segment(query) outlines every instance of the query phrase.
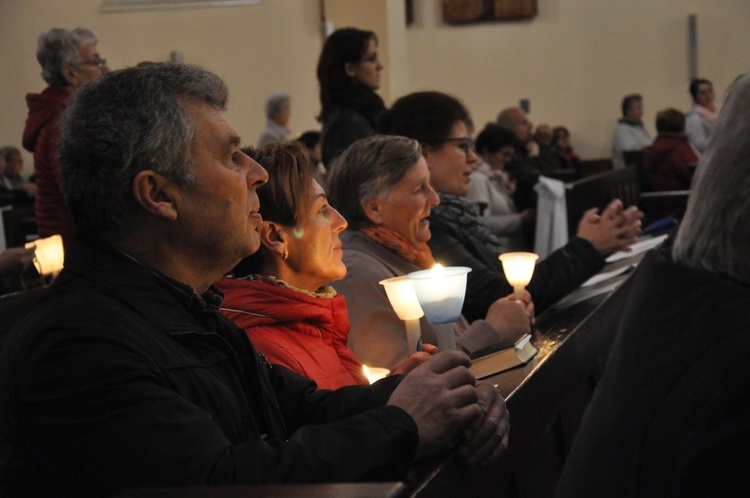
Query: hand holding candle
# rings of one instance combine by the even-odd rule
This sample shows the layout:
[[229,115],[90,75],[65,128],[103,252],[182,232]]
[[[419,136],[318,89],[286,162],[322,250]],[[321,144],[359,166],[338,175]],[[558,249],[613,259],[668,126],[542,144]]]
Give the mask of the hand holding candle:
[[510,252],[499,255],[499,258],[503,266],[504,273],[509,284],[513,287],[516,301],[523,301],[523,297],[525,288],[529,283],[533,275],[535,265],[539,255],[528,252]]

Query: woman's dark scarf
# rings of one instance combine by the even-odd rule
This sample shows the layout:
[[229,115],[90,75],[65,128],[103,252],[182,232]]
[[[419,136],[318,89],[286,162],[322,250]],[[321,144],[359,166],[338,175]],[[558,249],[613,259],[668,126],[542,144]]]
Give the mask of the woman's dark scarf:
[[498,255],[505,251],[505,247],[500,241],[490,230],[483,221],[479,213],[479,206],[474,202],[469,200],[464,197],[439,193],[440,204],[432,208],[430,218],[438,220],[447,225],[460,227],[467,232],[474,238],[482,242],[488,250]]

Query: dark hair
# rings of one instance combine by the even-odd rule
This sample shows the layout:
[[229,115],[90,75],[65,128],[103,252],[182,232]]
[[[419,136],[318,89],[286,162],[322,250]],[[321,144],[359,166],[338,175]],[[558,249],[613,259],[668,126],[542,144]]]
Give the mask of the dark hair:
[[685,131],[685,116],[683,112],[673,108],[668,108],[658,112],[656,116],[656,128],[658,133],[681,133]]
[[226,108],[228,89],[219,76],[197,66],[181,64],[147,62],[134,67],[108,73],[101,78],[88,83],[75,92],[70,105],[63,114],[60,123],[61,134],[58,149],[63,193],[78,233],[108,240],[115,240],[133,227],[135,208],[132,192],[132,182],[139,171],[150,170],[159,173],[179,185],[190,185],[195,182],[191,150],[197,127],[183,106],[189,102],[201,103],[222,111]]
[[318,119],[322,121],[330,111],[338,96],[349,94],[352,87],[356,84],[345,70],[345,64],[359,62],[366,53],[370,40],[378,41],[376,34],[372,31],[361,30],[354,28],[342,28],[335,31],[326,39],[317,66],[317,77],[319,84],[321,111]]
[[330,202],[347,221],[349,230],[357,230],[373,224],[362,208],[361,203],[374,197],[382,195],[399,182],[411,169],[421,157],[421,149],[417,141],[399,136],[375,135],[355,142],[335,159],[331,167],[329,178],[329,188]]
[[400,98],[388,109],[382,113],[378,119],[378,132],[383,134],[404,136],[433,147],[442,146],[442,141],[449,136],[454,125],[459,121],[464,122],[470,130],[473,126],[469,112],[458,99],[447,94],[435,91],[425,91],[412,93]]
[[477,136],[475,144],[477,153],[482,154],[486,150],[492,154],[504,147],[513,147],[516,141],[515,134],[511,131],[495,123],[489,122]]
[[707,79],[701,78],[697,78],[692,80],[689,86],[689,91],[691,95],[694,102],[695,102],[698,94],[699,88],[701,85],[706,84],[713,86],[711,82]]
[[633,108],[637,102],[642,102],[642,95],[638,94],[631,94],[625,96],[622,101],[621,106],[622,116],[626,117],[629,110]]
[[305,145],[308,150],[313,149],[320,141],[321,137],[321,133],[319,131],[311,130],[302,133],[297,139],[297,140]]
[[[268,172],[268,182],[257,190],[260,203],[260,213],[265,221],[271,221],[289,227],[295,227],[305,215],[308,207],[310,185],[313,179],[311,160],[307,149],[300,141],[269,144],[258,149],[248,148],[241,150],[263,166]],[[239,277],[262,272],[264,252],[262,248],[239,262],[231,272],[235,277]]]

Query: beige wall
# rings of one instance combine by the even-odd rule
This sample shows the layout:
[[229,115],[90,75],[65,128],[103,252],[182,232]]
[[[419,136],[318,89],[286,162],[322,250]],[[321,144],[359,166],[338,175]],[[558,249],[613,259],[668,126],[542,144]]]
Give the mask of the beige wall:
[[[687,18],[692,12],[698,15],[700,73],[714,81],[720,100],[732,78],[750,68],[750,1],[740,0],[538,0],[539,15],[531,21],[454,26],[441,23],[441,0],[415,0],[415,23],[405,27],[403,0],[326,0],[326,16],[336,27],[353,26],[376,31],[381,39],[380,54],[386,66],[381,93],[387,103],[410,91],[435,88],[459,96],[470,108],[478,127],[494,117],[501,108],[516,104],[520,98],[530,98],[532,121],[566,125],[571,129],[573,143],[583,157],[603,157],[609,155],[609,143],[623,94],[634,92],[644,93],[647,125],[652,130],[655,110],[669,106],[685,109],[688,105]],[[179,51],[186,62],[201,64],[223,76],[231,88],[229,119],[249,143],[254,143],[264,124],[263,105],[268,93],[283,89],[293,94],[292,128],[298,132],[318,126],[314,118],[319,110],[315,67],[321,45],[319,1],[312,0],[264,0],[259,5],[149,12],[101,13],[102,0],[1,0],[0,5],[0,57],[6,69],[0,73],[0,143],[19,144],[26,113],[24,94],[44,87],[34,55],[37,35],[53,27],[87,27],[98,34],[100,51],[114,69],[136,64],[143,60],[166,60],[173,49]]]

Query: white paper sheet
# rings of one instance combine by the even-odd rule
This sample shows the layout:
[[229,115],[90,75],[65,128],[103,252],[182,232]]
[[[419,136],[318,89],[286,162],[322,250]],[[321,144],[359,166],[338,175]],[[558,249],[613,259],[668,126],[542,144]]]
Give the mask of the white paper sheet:
[[631,244],[631,251],[629,252],[619,251],[614,253],[607,258],[605,262],[610,263],[631,257],[642,252],[645,252],[658,246],[669,236],[665,234],[656,237],[650,238]]

